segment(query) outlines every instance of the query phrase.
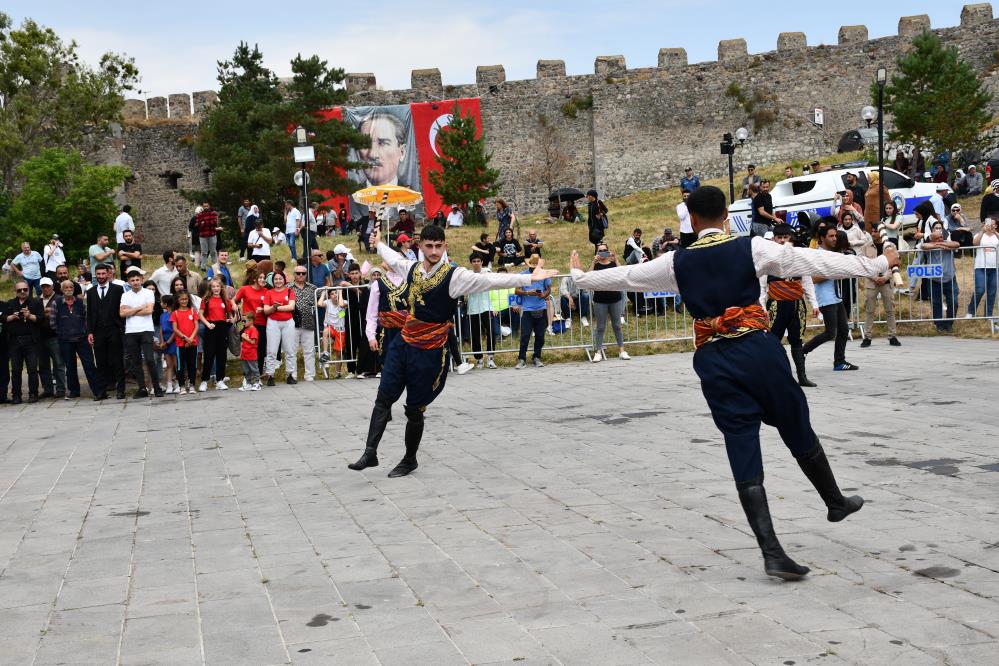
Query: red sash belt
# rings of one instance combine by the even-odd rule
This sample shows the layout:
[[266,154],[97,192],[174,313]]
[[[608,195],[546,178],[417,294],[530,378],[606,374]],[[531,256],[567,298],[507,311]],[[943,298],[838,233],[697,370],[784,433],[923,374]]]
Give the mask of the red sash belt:
[[741,307],[728,307],[723,314],[717,317],[694,320],[695,348],[699,348],[707,342],[720,337],[735,337],[753,330],[769,330],[769,322],[767,312],[757,303]]
[[395,310],[391,311],[378,312],[378,317],[379,325],[383,328],[402,328],[406,323],[409,313],[405,310]]
[[409,344],[421,349],[440,349],[446,345],[450,329],[454,326],[452,322],[436,323],[423,322],[409,317],[402,328],[401,335],[404,341]]
[[768,283],[768,298],[778,301],[795,301],[801,299],[805,293],[801,282],[794,280],[780,280],[774,281]]

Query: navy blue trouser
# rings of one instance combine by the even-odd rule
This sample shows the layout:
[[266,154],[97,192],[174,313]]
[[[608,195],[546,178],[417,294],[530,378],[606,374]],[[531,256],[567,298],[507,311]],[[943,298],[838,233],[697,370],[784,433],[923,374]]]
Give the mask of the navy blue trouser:
[[391,403],[395,403],[405,390],[407,394],[405,405],[412,408],[424,409],[435,400],[444,387],[449,366],[449,355],[447,346],[437,349],[420,349],[405,342],[401,335],[397,335],[391,342],[385,356],[378,392],[385,395]]
[[771,333],[759,331],[737,338],[706,343],[694,353],[693,366],[701,382],[702,391],[716,425],[723,434],[732,473],[737,483],[756,479],[763,471],[759,433],[761,422],[776,428],[785,444],[797,459],[813,449],[817,441],[810,424],[809,409],[805,396],[791,372],[791,368],[780,342]]

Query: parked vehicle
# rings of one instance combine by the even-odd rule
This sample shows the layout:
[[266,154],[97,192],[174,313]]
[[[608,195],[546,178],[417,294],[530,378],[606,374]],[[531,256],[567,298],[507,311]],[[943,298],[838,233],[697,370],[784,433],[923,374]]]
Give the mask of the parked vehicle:
[[[846,175],[852,172],[858,176],[858,182],[866,188],[868,183],[868,174],[877,172],[877,166],[857,165],[781,180],[770,188],[775,212],[786,211],[788,223],[793,227],[797,227],[798,212],[805,212],[811,217],[821,217],[831,214],[836,194],[846,189]],[[884,181],[898,210],[902,212],[904,226],[915,225],[914,209],[920,203],[929,199],[935,192],[937,184],[929,182],[917,182],[892,168],[884,167]],[[732,234],[743,235],[749,233],[752,216],[751,199],[739,199],[730,208]]]

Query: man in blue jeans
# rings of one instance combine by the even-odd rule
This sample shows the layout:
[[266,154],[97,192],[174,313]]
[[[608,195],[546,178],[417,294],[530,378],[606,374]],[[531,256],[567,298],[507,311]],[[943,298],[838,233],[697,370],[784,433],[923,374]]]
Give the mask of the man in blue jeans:
[[296,243],[297,235],[300,231],[303,225],[301,212],[294,206],[293,201],[287,200],[284,207],[285,213],[285,221],[286,227],[285,231],[286,241],[290,251],[292,260],[297,260],[297,252]]
[[[541,358],[547,324],[547,300],[551,292],[551,280],[546,278],[515,290],[515,294],[522,297],[523,301],[520,331],[520,344],[518,361],[515,369],[523,369],[526,365],[526,359],[527,347],[533,332],[535,338],[532,358],[534,366],[539,368],[544,366]],[[532,255],[527,262],[528,268],[522,273],[529,274],[537,267],[540,256]]]
[[[930,234],[920,247],[926,252],[923,264],[931,267],[939,264],[942,272],[940,277],[929,277],[925,279],[929,284],[932,314],[937,332],[947,333],[953,330],[954,319],[957,315],[956,309],[958,294],[958,287],[955,277],[954,251],[961,246],[958,242],[950,240],[942,222],[938,220],[932,223]],[[946,318],[942,308],[945,302],[947,307]]]

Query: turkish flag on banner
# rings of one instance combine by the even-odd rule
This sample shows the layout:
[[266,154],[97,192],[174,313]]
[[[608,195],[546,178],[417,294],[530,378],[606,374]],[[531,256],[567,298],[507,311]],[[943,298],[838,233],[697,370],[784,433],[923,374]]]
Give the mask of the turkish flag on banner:
[[[349,212],[349,201],[347,196],[343,195],[330,196],[329,190],[319,189],[315,193],[325,198],[320,201],[320,205],[329,207],[330,213],[334,216],[338,215],[337,214],[342,203]],[[339,121],[343,121],[343,114],[340,106],[327,109],[323,109],[316,113],[317,119],[323,121],[334,119]],[[344,170],[338,170],[341,176],[345,175]]]
[[414,103],[410,104],[413,128],[415,134],[426,217],[432,218],[445,203],[435,190],[429,179],[430,171],[440,171],[440,135],[448,130],[452,117],[453,110],[456,102],[462,116],[472,115],[475,119],[478,137],[482,135],[482,125],[479,98],[465,98],[456,100],[443,100],[438,102]]

